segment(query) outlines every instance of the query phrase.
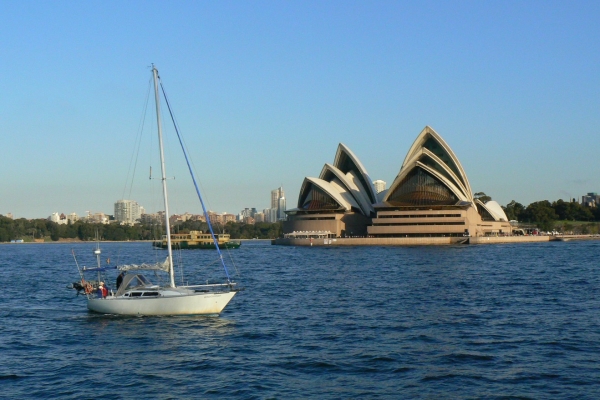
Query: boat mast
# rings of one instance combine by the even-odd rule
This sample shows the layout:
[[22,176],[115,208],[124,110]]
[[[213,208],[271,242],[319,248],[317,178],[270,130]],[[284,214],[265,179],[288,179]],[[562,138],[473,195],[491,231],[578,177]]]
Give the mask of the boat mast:
[[153,79],[154,83],[156,111],[158,131],[160,154],[163,193],[165,216],[165,226],[167,238],[168,261],[169,265],[170,285],[171,287],[175,287],[174,272],[170,228],[168,202],[165,167],[163,146],[162,129],[160,109],[160,103],[158,85],[158,72],[153,63],[152,65]]

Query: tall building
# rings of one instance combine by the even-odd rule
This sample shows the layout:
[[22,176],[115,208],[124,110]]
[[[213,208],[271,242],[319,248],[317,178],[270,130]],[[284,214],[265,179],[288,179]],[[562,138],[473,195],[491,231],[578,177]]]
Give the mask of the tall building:
[[60,214],[60,215],[56,212],[55,212],[47,219],[58,224],[67,224],[67,220],[64,214]]
[[67,220],[73,223],[79,220],[79,218],[77,214],[76,213],[72,213],[67,216]]
[[131,200],[118,200],[114,205],[114,213],[115,219],[121,223],[130,224],[134,224],[137,220],[141,218],[143,208],[135,201]]
[[239,220],[243,222],[244,218],[253,217],[256,212],[256,209],[254,208],[246,208],[240,212],[239,215]]
[[88,219],[87,217],[88,222],[94,222],[98,223],[107,224],[109,223],[109,218],[106,214],[99,212],[100,213],[96,213],[88,215]]
[[142,214],[140,221],[144,224],[153,224],[162,223],[163,218],[160,214],[156,213],[152,214]]
[[267,208],[269,209],[264,209],[263,212],[265,220],[265,222],[272,223],[278,222],[277,221],[277,209],[275,208]]
[[286,219],[285,209],[286,211],[286,204],[284,191],[282,187],[271,191],[271,208],[276,210],[277,219]]
[[279,200],[281,197],[285,197],[285,195],[282,187],[278,187],[280,188],[271,191],[271,208],[273,208],[277,209],[279,204]]
[[222,215],[212,211],[208,211],[208,217],[212,225],[213,224],[222,224],[223,222],[223,217]]
[[234,214],[224,213],[223,216],[223,223],[225,224],[229,222],[234,222],[236,221],[236,217]]
[[382,180],[377,180],[373,182],[373,184],[375,188],[376,193],[380,193],[386,189],[386,182]]
[[286,211],[286,202],[285,197],[280,197],[278,201],[278,203],[277,216],[278,220],[285,220],[286,218],[285,209]]
[[591,192],[586,195],[582,197],[582,205],[586,206],[587,207],[596,207],[600,205],[600,197],[597,193],[593,192]]

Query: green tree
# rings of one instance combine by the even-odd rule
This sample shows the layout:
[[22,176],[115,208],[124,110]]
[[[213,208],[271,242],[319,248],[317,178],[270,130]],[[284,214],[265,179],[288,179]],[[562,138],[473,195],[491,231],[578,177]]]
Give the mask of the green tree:
[[594,215],[589,207],[584,207],[586,206],[579,205],[579,206],[575,213],[575,219],[579,221],[593,221],[594,219]]
[[560,220],[571,220],[570,215],[570,208],[569,203],[564,201],[561,199],[558,200],[552,203],[552,207],[554,208],[555,212]]
[[[173,225],[174,232],[187,233],[192,230],[206,232],[208,231],[208,223],[201,221],[195,221],[190,220],[183,222],[179,222]],[[215,228],[217,227],[212,227]]]
[[95,236],[95,233],[94,224],[88,223],[79,223],[77,229],[77,235],[80,240],[85,241],[89,240],[93,240]]
[[4,227],[0,227],[0,242],[6,242],[10,241],[10,236],[6,228]]
[[52,223],[50,231],[50,236],[52,241],[58,241],[60,238],[60,233],[58,224],[54,223]]
[[502,207],[509,220],[515,220],[519,221],[523,219],[522,218],[525,208],[522,204],[517,202],[513,199],[506,207]]
[[492,198],[484,193],[485,192],[478,192],[474,194],[474,198],[477,199],[478,199],[485,204],[486,203],[491,200],[492,200]]
[[65,227],[65,237],[71,239],[77,238],[77,230],[73,223],[70,221],[69,220],[67,224]]
[[600,221],[600,205],[599,205],[593,209],[594,219],[596,221]]
[[526,208],[524,214],[523,212],[524,220],[527,222],[535,223],[539,228],[545,231],[553,230],[552,229],[557,218],[557,216],[552,206],[549,201],[545,200],[532,203]]

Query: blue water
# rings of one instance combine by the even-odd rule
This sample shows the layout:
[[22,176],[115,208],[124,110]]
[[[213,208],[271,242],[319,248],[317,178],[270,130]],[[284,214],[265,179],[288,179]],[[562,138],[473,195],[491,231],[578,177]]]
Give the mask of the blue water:
[[[600,398],[600,241],[536,244],[428,247],[301,248],[272,246],[264,242],[248,242],[234,252],[239,280],[247,289],[236,296],[220,317],[114,317],[88,313],[84,299],[64,286],[79,279],[70,250],[74,249],[81,264],[93,265],[92,244],[22,244],[0,245],[0,398],[335,398]],[[148,243],[102,243],[103,256],[126,263],[150,250]],[[187,251],[185,273],[191,282],[206,271],[192,264],[214,260],[213,252]]]

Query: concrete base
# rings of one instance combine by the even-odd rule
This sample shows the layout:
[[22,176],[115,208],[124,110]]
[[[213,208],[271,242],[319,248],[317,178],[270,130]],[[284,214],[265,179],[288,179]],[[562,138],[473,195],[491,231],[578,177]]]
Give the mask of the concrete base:
[[550,240],[550,236],[501,236],[499,237],[472,237],[468,238],[462,237],[419,237],[397,238],[348,238],[326,239],[300,239],[280,238],[271,241],[272,245],[295,246],[404,246],[427,245],[444,245],[467,244],[486,244],[548,242]]
[[522,243],[543,242],[547,242],[550,240],[550,236],[509,236],[487,237],[471,237],[469,243],[472,244],[487,244],[510,243]]
[[561,241],[582,240],[600,240],[600,235],[562,235],[558,236],[554,236],[549,240],[556,241]]
[[297,246],[403,246],[426,245],[451,245],[466,242],[468,238],[458,237],[410,237],[406,238],[348,238],[326,239],[298,239],[280,238],[272,241],[272,245]]

